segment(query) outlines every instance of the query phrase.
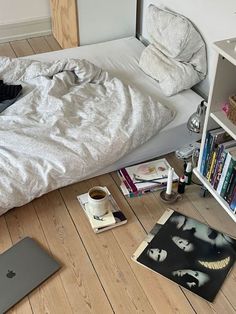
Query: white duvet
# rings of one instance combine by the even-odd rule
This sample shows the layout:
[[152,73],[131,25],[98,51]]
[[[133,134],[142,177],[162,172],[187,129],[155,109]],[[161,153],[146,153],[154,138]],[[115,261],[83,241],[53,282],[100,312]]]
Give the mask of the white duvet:
[[174,118],[174,112],[150,97],[142,94],[133,87],[125,85],[118,79],[112,77],[106,72],[85,60],[68,60],[45,63],[23,59],[0,58],[0,79],[7,83],[20,83],[23,87],[23,94],[13,105],[0,114],[0,215],[12,207],[20,206],[49,191],[79,181],[114,162],[149,139]]

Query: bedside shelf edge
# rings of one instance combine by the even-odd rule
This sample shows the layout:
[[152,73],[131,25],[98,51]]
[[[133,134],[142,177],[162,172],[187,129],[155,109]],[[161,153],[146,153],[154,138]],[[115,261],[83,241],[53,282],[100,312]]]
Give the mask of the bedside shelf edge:
[[223,208],[232,219],[236,222],[236,215],[229,207],[228,203],[223,199],[220,196],[212,187],[206,179],[207,178],[204,178],[198,170],[199,169],[195,168],[193,170],[194,173],[197,177],[207,189],[217,201]]
[[228,119],[223,111],[217,111],[215,112],[211,112],[210,114],[211,118],[227,132],[232,138],[236,139],[236,126]]

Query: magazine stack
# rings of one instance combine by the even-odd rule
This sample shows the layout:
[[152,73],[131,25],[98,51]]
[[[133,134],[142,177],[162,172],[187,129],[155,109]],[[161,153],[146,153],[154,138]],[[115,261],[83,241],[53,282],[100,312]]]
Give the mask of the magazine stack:
[[92,215],[90,212],[88,204],[88,193],[87,193],[77,196],[77,198],[89,221],[92,228],[95,233],[99,233],[124,224],[127,222],[127,219],[121,210],[113,197],[109,191],[105,186],[104,188],[106,189],[109,196],[109,200],[110,204],[108,212],[104,215],[100,217]]
[[226,201],[233,212],[236,212],[236,141],[231,138],[222,128],[218,128],[207,132],[206,139],[204,145],[202,160],[200,170],[201,174],[206,178],[217,193]]
[[[121,184],[120,188],[124,195],[126,195],[130,197],[137,196],[150,192],[157,191],[166,188],[168,176],[168,171],[171,166],[165,158],[161,159],[155,160],[136,165],[124,168],[118,170],[118,174],[121,180]],[[173,182],[179,179],[176,173],[174,171],[173,178]]]

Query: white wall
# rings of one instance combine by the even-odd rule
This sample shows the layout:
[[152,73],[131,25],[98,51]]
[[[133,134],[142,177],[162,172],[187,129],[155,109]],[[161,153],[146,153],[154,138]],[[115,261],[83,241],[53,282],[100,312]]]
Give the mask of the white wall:
[[189,18],[194,23],[201,33],[207,45],[208,58],[209,74],[206,80],[199,85],[200,90],[202,93],[207,95],[209,91],[209,85],[212,78],[214,64],[214,52],[211,47],[211,44],[216,41],[228,38],[236,37],[236,0],[183,0],[179,1],[175,0],[141,0],[141,12],[144,18],[141,18],[141,34],[148,40],[148,34],[146,29],[145,20],[146,9],[151,2],[157,6],[161,4]]
[[136,30],[136,0],[77,0],[78,15],[79,19],[79,29],[80,45],[82,45],[94,43],[131,36],[135,36]]
[[46,35],[51,33],[51,20],[50,5],[49,0],[0,0],[0,43],[15,40],[33,37]]
[[49,0],[0,0],[0,24],[9,24],[29,20],[41,18],[50,17],[50,5]]

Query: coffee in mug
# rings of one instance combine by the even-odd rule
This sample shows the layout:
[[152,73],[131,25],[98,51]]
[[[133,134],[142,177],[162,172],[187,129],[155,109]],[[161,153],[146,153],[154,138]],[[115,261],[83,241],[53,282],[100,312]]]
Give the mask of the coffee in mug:
[[99,216],[98,217],[102,216],[106,214],[109,208],[109,196],[105,188],[99,186],[95,186],[88,191],[88,201],[90,213],[95,216]]

